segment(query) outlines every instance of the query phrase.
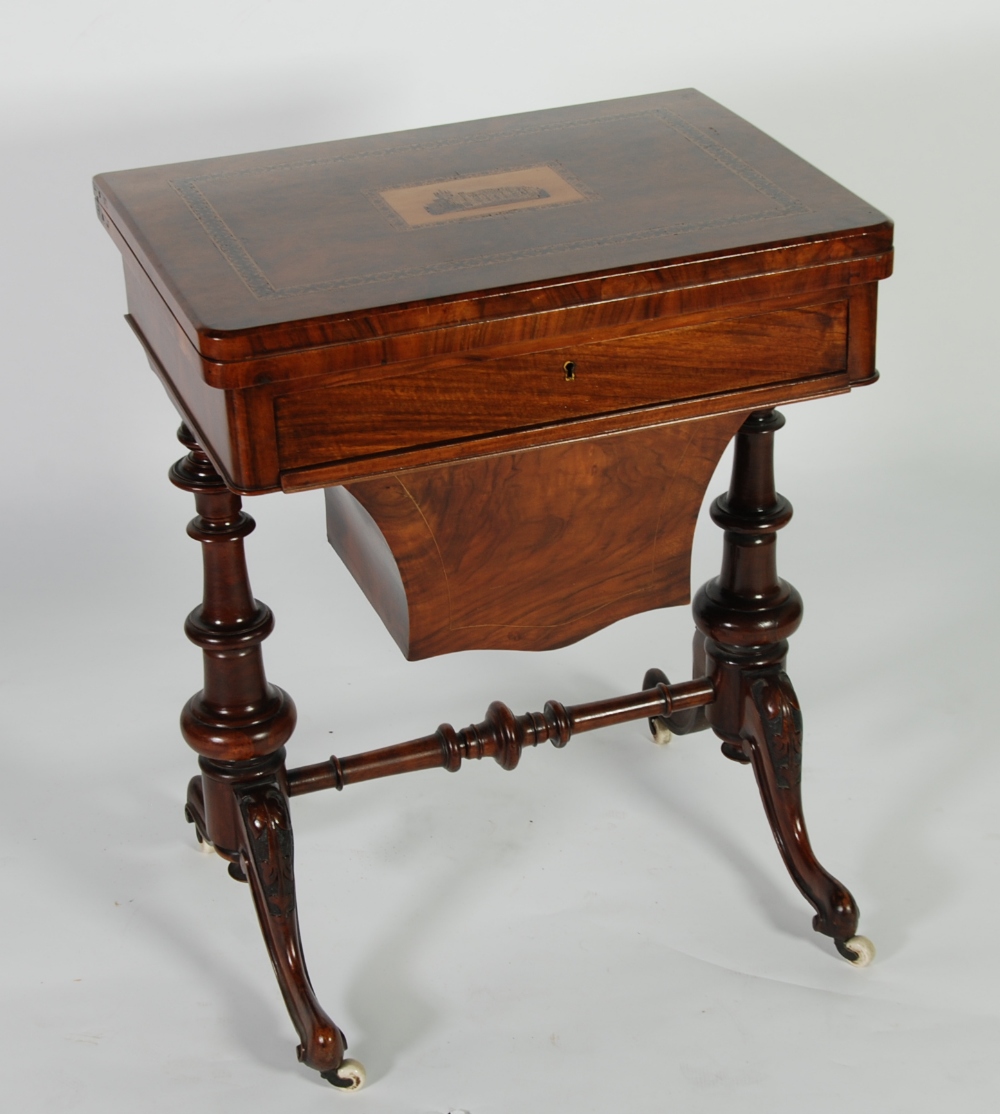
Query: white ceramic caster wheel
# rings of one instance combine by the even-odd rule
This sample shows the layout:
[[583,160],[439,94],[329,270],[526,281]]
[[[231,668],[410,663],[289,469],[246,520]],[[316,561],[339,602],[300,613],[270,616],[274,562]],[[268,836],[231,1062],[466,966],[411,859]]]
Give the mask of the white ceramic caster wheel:
[[[840,951],[852,966],[860,968],[869,966],[875,957],[876,952],[875,947],[871,940],[864,936],[858,935],[845,941]],[[844,953],[846,952],[853,953],[854,958]]]
[[215,848],[213,844],[206,839],[198,838],[197,841],[197,847],[200,852],[207,855],[215,855]]
[[352,1092],[360,1090],[366,1082],[366,1073],[362,1064],[355,1059],[345,1058],[335,1071],[324,1077],[341,1091]]
[[672,739],[672,733],[662,717],[653,717],[650,722],[652,729],[652,741],[659,746],[664,746],[670,743]]

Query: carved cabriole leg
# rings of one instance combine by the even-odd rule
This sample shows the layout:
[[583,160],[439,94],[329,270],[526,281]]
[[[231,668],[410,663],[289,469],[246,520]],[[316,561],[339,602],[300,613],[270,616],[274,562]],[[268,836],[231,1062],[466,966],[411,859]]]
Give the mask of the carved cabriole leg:
[[290,696],[266,681],[260,645],[274,627],[271,611],[251,595],[242,539],[254,529],[254,521],[241,510],[241,498],[230,492],[187,428],[182,425],[177,436],[191,451],[170,470],[173,484],[194,494],[198,514],[188,526],[188,534],[203,545],[204,599],[186,620],[185,633],[204,653],[204,688],[187,702],[181,717],[182,736],[199,755],[200,774],[189,786],[186,812],[202,839],[230,862],[230,873],[237,879],[249,881],[262,930],[282,993],[300,1039],[299,1058],[338,1086],[355,1089],[363,1078],[344,1057],[346,1040],[317,1002],[304,964],[295,903],[292,839],[284,761],[284,745],[295,727],[296,711]]
[[797,591],[776,575],[776,532],[792,518],[791,504],[774,490],[773,437],[785,422],[778,412],[768,411],[751,414],[737,434],[731,484],[727,494],[716,499],[711,509],[712,519],[725,530],[722,572],[698,592],[693,607],[696,624],[704,636],[708,671],[715,685],[716,701],[706,709],[707,720],[720,738],[727,758],[752,763],[769,823],[791,878],[816,911],[812,926],[832,938],[843,955],[860,966],[870,958],[870,942],[856,936],[858,909],[849,891],[819,865],[809,841],[802,810],[800,790],[802,731],[798,702],[784,670],[788,636],[798,628],[803,613]]
[[757,675],[750,683],[746,694],[745,715],[752,762],[769,822],[789,872],[799,889],[815,908],[814,929],[834,938],[841,949],[856,935],[858,911],[853,898],[843,885],[820,866],[811,848],[802,813],[801,792],[802,716],[790,681],[783,671]]

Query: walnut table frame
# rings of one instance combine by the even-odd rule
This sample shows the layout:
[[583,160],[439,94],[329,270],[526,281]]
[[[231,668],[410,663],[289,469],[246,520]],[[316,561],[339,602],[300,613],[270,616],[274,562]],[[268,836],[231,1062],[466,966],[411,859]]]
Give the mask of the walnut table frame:
[[[181,732],[200,757],[185,809],[203,845],[228,860],[230,875],[248,883],[280,987],[300,1039],[299,1057],[339,1088],[356,1089],[364,1079],[341,1031],[319,1006],[307,976],[297,924],[289,798],[302,793],[489,756],[511,771],[525,747],[644,717],[658,741],[711,726],[729,759],[751,764],[777,844],[794,882],[815,910],[813,926],[858,966],[872,958],[851,893],[820,866],[808,842],[800,798],[802,717],[785,669],[788,637],[801,622],[801,598],[776,572],[776,535],[792,512],[773,484],[773,439],[784,420],[773,407],[873,382],[877,282],[891,273],[893,225],[880,213],[705,96],[684,91],[362,139],[101,175],[95,181],[98,215],[123,254],[131,325],[184,421],[179,434],[189,453],[171,469],[172,482],[195,495],[197,514],[188,531],[204,548],[204,598],[185,626],[204,658],[205,687],[183,708]],[[261,647],[274,621],[250,590],[242,542],[255,524],[241,509],[241,495],[325,487],[329,538],[409,659],[472,648],[548,649],[571,643],[630,613],[687,602],[693,526],[715,463],[735,434],[731,487],[711,508],[724,533],[723,571],[695,596],[694,680],[675,685],[653,668],[633,695],[517,716],[496,702],[480,724],[314,765],[287,770],[284,751],[297,717],[291,697],[265,679]]]

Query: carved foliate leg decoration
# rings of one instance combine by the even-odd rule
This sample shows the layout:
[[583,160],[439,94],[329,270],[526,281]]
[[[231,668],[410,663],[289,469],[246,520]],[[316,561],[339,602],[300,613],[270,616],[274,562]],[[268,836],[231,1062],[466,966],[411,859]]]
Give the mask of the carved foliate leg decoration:
[[727,494],[716,499],[711,509],[713,520],[725,530],[722,572],[698,592],[693,607],[696,624],[705,637],[707,668],[715,686],[716,701],[705,709],[708,721],[722,741],[723,754],[737,761],[751,762],[774,836],[792,879],[817,912],[812,924],[817,931],[832,937],[842,955],[861,967],[875,954],[869,941],[856,935],[858,907],[845,887],[819,865],[810,845],[802,810],[800,789],[801,773],[802,721],[797,699],[784,669],[788,638],[802,620],[802,602],[796,590],[776,575],[776,533],[791,519],[792,506],[774,490],[773,435],[785,422],[775,410],[751,414],[737,434],[731,484]]
[[188,526],[188,534],[203,545],[204,593],[202,604],[188,616],[184,632],[204,653],[204,688],[186,704],[181,717],[182,736],[199,755],[201,774],[189,785],[186,813],[202,840],[229,861],[230,874],[250,883],[261,924],[282,993],[301,1041],[300,1058],[340,1087],[356,1088],[364,1077],[342,1058],[346,1044],[339,1030],[317,1005],[302,959],[295,907],[290,816],[288,812],[283,747],[295,727],[295,704],[283,690],[266,682],[261,645],[274,626],[270,609],[252,597],[242,540],[255,526],[185,425],[177,436],[191,451],[170,470],[173,484],[194,494],[198,514]]
[[[777,843],[791,877],[805,897],[815,907],[814,929],[833,938],[843,954],[850,950],[846,943],[856,936],[858,912],[852,896],[841,883],[822,868],[812,850],[804,822],[801,803],[802,717],[791,682],[783,671],[756,676],[749,684],[746,695],[747,741],[765,809]],[[846,958],[857,960],[852,953]]]
[[303,956],[298,924],[293,869],[293,835],[286,794],[276,782],[265,782],[235,790],[244,840],[241,853],[242,865],[250,884],[260,925],[287,1009],[301,1041],[297,1051],[300,1061],[320,1072],[334,1086],[347,1090],[358,1090],[365,1082],[364,1069],[355,1061],[343,1059],[347,1040],[320,1006],[311,985]]

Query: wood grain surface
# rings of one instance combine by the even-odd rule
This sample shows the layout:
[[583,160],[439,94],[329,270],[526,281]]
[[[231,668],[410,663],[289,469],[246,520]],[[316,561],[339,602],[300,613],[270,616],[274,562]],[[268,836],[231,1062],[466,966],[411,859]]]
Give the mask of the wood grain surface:
[[[777,574],[775,537],[792,512],[773,484],[773,435],[783,422],[774,405],[844,391],[875,379],[876,284],[892,270],[892,226],[886,217],[741,119],[693,89],[400,133],[101,175],[94,181],[98,217],[123,255],[130,324],[184,421],[180,436],[189,453],[171,470],[172,482],[195,496],[197,514],[187,530],[203,549],[204,595],[184,629],[203,653],[205,682],[182,712],[181,732],[201,758],[187,798],[186,816],[249,888],[304,1062],[337,1087],[356,1090],[365,1076],[308,982],[298,925],[289,795],[492,755],[505,770],[516,767],[523,747],[612,723],[648,717],[657,735],[712,726],[729,758],[752,764],[769,822],[792,878],[816,911],[814,923],[852,963],[872,950],[859,946],[857,906],[849,892],[819,865],[807,837],[800,795],[802,719],[785,667],[787,639],[801,620],[801,599]],[[292,698],[266,680],[261,647],[274,619],[251,592],[241,540],[254,528],[237,494],[326,487],[328,536],[407,658],[475,648],[548,649],[566,645],[630,614],[688,601],[691,542],[706,487],[724,448],[738,428],[730,491],[712,504],[712,517],[725,532],[722,572],[695,597],[694,681],[674,686],[654,667],[637,694],[519,716],[495,701],[482,723],[288,772],[283,749],[296,723]]]
[[473,460],[333,488],[327,491],[328,536],[408,659],[473,648],[548,649],[568,644],[630,614],[689,601],[690,544],[705,490],[720,455],[744,416],[726,415]]
[[892,271],[892,225],[884,216],[732,113],[692,89],[326,144],[101,175],[95,181],[98,215],[123,255],[130,320],[151,364],[208,457],[235,492],[298,490],[725,412],[733,413],[841,391],[874,378],[875,285]]
[[[486,292],[522,288],[532,313],[648,291],[665,281],[658,273],[664,264],[729,258],[738,270],[740,256],[771,246],[785,253],[781,266],[764,266],[764,272],[877,254],[891,247],[891,225],[881,214],[742,119],[693,89],[330,143],[99,175],[94,181],[98,208],[105,226],[126,243],[197,350],[217,362],[510,315],[518,306]],[[385,196],[394,190],[428,184],[444,190],[471,176],[492,176],[518,167],[548,167],[584,198],[576,203],[527,208],[418,227],[402,227],[386,213]],[[613,280],[608,291],[594,291],[594,275]],[[842,243],[856,241],[845,257]]]
[[302,468],[321,460],[344,460],[646,406],[755,387],[846,368],[847,304],[841,303],[731,319],[718,323],[493,360],[470,360],[371,381],[300,392],[277,400],[276,413],[279,462],[282,469]]

